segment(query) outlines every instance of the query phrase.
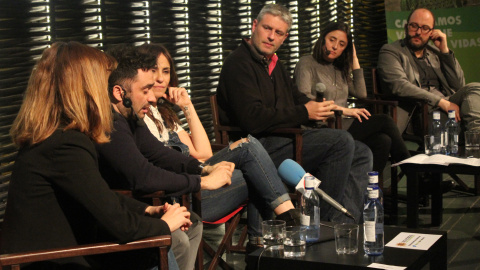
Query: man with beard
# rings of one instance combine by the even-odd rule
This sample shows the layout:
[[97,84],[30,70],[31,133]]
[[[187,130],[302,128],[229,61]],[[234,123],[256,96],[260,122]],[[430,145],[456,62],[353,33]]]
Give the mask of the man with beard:
[[[420,8],[411,12],[405,26],[405,39],[384,45],[380,51],[377,69],[383,92],[399,96],[426,100],[430,106],[431,111],[439,109],[445,112],[441,118],[445,118],[449,110],[455,110],[456,121],[461,121],[462,130],[480,129],[480,83],[473,83],[466,85],[463,71],[453,52],[448,48],[447,35],[435,28],[435,19],[433,14],[429,9]],[[407,125],[411,103],[405,104],[401,102],[397,117],[397,122],[400,132],[404,131]],[[433,44],[427,44],[431,40]]]

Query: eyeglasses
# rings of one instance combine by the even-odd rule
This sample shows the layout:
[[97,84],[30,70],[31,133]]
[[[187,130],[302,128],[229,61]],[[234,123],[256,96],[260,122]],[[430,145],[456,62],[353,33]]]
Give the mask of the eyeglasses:
[[409,23],[408,26],[409,30],[415,32],[417,32],[419,28],[421,29],[421,33],[425,34],[431,31],[433,29],[426,25],[420,26],[416,23]]

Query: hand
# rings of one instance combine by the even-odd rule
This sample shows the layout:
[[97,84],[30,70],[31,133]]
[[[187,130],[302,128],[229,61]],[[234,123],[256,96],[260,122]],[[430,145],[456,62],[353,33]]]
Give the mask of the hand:
[[437,29],[433,29],[430,34],[430,38],[433,42],[436,47],[443,53],[447,53],[449,52],[446,34],[441,31],[442,30]]
[[368,120],[369,119],[368,116],[372,116],[371,115],[368,110],[367,110],[364,108],[342,108],[343,113],[344,115],[357,118],[360,121],[358,122],[362,122],[362,117]]
[[161,215],[165,213],[171,206],[167,201],[163,206],[148,206],[145,210],[145,214],[146,214],[153,217],[161,217]]
[[189,226],[190,227],[192,223],[190,220],[190,212],[187,211],[186,207],[182,207],[178,204],[174,204],[174,205],[169,206],[165,213],[162,217],[161,219],[165,221],[169,227],[171,232],[172,232],[180,228],[183,230],[187,230]]
[[455,112],[455,118],[457,122],[460,122],[461,120],[460,114],[460,110],[458,105],[454,103],[444,99],[440,99],[438,106],[439,107],[444,111],[448,113],[449,110],[454,110]]
[[212,166],[207,166],[203,169],[202,173],[208,173],[209,176],[201,177],[201,190],[214,190],[227,185],[227,186],[231,184],[231,179],[235,166],[232,162],[223,161]]
[[324,121],[334,114],[332,110],[336,108],[336,106],[333,101],[315,102],[317,101],[309,101],[309,102],[305,104],[305,106],[308,112],[308,116],[310,120]]
[[169,87],[168,90],[169,94],[167,96],[165,93],[164,98],[166,99],[170,102],[175,104],[181,107],[182,108],[191,104],[193,104],[192,103],[185,88],[171,87]]
[[148,206],[145,210],[145,214],[146,214],[152,217],[160,217],[162,213],[163,214],[165,210],[164,206]]

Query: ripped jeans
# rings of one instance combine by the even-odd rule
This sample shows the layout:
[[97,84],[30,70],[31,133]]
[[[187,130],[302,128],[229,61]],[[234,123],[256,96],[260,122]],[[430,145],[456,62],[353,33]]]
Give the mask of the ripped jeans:
[[202,219],[208,221],[215,221],[226,215],[234,210],[243,202],[248,198],[248,234],[250,239],[257,237],[261,237],[262,233],[261,228],[261,220],[273,219],[273,210],[284,202],[290,200],[290,198],[283,183],[278,175],[275,165],[266,151],[258,140],[252,136],[248,135],[246,142],[241,143],[233,149],[227,147],[218,152],[205,162],[210,166],[225,160],[235,164],[235,169],[232,178],[232,185],[215,190],[202,190]]

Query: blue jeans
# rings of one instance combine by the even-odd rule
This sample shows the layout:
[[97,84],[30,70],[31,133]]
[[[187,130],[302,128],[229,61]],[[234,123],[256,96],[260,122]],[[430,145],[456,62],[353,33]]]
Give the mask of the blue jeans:
[[[302,165],[305,170],[309,172],[322,181],[320,188],[351,212],[357,222],[361,221],[363,206],[363,195],[368,183],[368,179],[367,172],[371,171],[372,167],[372,154],[369,148],[361,142],[354,141],[352,137],[347,131],[324,128],[317,129],[305,130],[303,137],[303,146]],[[270,155],[276,166],[279,166],[286,158],[294,159],[294,149],[292,139],[288,137],[274,136],[260,138],[259,140]],[[329,205],[325,201],[321,200],[321,216],[322,220],[351,223],[354,221],[347,217]]]
[[227,147],[218,152],[205,163],[212,165],[222,161],[229,161],[236,165],[232,178],[232,185],[212,191],[208,190],[202,190],[202,219],[208,221],[215,221],[226,215],[234,210],[243,202],[248,198],[248,231],[249,237],[258,237],[262,235],[261,228],[261,219],[271,219],[273,216],[273,210],[284,202],[290,200],[290,198],[283,183],[279,177],[275,166],[268,154],[258,140],[249,135],[246,142],[240,144],[233,149]]

